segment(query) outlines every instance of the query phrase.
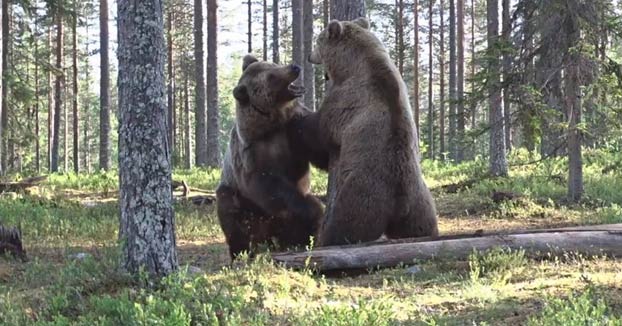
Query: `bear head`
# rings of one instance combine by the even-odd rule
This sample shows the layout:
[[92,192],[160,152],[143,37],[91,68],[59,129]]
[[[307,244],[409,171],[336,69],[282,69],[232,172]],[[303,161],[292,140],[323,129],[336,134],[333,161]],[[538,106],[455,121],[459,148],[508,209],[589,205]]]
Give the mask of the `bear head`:
[[308,61],[315,64],[324,64],[326,72],[326,77],[334,82],[338,82],[356,74],[364,73],[367,69],[366,60],[368,56],[373,55],[379,52],[386,52],[385,48],[377,37],[369,31],[369,21],[365,18],[358,18],[351,21],[344,21],[332,20],[328,25],[318,36],[316,41],[316,45],[308,58]]

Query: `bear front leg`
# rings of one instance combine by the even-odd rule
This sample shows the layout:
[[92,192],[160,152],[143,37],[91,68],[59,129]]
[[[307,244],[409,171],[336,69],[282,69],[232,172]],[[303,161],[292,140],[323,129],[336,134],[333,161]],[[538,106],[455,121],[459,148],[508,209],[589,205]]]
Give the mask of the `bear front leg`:
[[288,126],[288,137],[290,140],[292,149],[296,152],[297,156],[306,158],[316,167],[323,170],[328,170],[329,158],[329,153],[328,146],[324,140],[320,130],[320,117],[319,113],[312,113],[305,116],[296,118],[291,121]]
[[249,196],[266,214],[277,217],[281,225],[278,232],[278,241],[285,245],[300,245],[308,243],[309,237],[316,232],[318,223],[323,213],[321,204],[318,199],[313,196],[301,193],[296,186],[283,177],[278,175],[274,175],[269,172],[258,173],[249,180],[248,186]]
[[229,249],[230,257],[232,261],[241,253],[250,251],[250,238],[248,230],[244,230],[242,226],[244,224],[245,212],[239,205],[239,200],[235,199],[237,195],[235,189],[227,186],[220,185],[217,189],[216,193],[217,199],[217,213],[220,225],[225,237]]

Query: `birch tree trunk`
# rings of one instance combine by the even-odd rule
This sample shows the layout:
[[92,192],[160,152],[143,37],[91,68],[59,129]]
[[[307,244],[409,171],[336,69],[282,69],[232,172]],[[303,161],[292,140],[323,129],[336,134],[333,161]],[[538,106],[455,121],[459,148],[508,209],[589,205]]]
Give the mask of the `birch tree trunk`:
[[119,62],[119,101],[120,125],[119,129],[120,229],[119,236],[123,243],[123,267],[128,271],[135,274],[142,268],[153,277],[164,276],[176,270],[178,266],[176,248],[174,212],[172,208],[171,173],[171,158],[167,140],[167,109],[164,67],[166,60],[166,47],[164,38],[162,2],[157,0],[132,1],[120,0],[118,4],[118,18],[119,40],[118,56]]

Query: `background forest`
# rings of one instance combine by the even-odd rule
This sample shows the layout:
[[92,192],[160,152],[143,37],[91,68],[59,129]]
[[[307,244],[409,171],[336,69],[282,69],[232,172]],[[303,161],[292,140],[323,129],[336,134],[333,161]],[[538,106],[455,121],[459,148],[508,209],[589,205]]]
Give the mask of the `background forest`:
[[[408,87],[420,143],[424,175],[437,203],[442,234],[622,223],[622,3],[618,0],[296,0],[292,1],[164,0],[166,55],[167,137],[176,181],[185,181],[198,200],[187,200],[188,193],[174,192],[177,244],[182,272],[169,276],[157,287],[143,287],[147,277],[136,280],[118,271],[118,118],[117,3],[106,0],[2,0],[2,103],[0,109],[0,180],[5,183],[45,174],[47,179],[33,187],[12,192],[0,187],[0,225],[21,226],[29,262],[0,258],[0,325],[505,325],[513,323],[535,325],[622,325],[622,261],[608,256],[586,256],[571,252],[559,257],[532,257],[521,250],[474,251],[465,262],[440,259],[413,262],[414,266],[369,271],[364,275],[333,278],[282,268],[265,256],[230,266],[226,246],[211,201],[220,176],[219,168],[236,112],[232,92],[241,73],[241,59],[247,52],[276,63],[297,63],[304,66],[305,104],[314,110],[323,98],[325,83],[323,68],[305,62],[315,38],[331,18],[347,17],[342,8],[356,7],[370,19],[372,31],[383,41]],[[312,192],[319,195],[326,193],[326,174],[313,170]]]

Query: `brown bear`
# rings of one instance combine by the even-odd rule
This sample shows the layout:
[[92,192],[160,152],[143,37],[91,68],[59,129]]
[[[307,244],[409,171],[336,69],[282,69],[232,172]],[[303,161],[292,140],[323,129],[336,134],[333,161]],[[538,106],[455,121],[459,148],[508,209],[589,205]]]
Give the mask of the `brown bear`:
[[[303,87],[292,85],[302,69],[296,65],[279,65],[260,61],[248,54],[243,61],[243,73],[233,92],[236,103],[236,118],[223,164],[220,183],[217,189],[217,214],[233,260],[241,251],[253,251],[258,244],[266,242],[274,245],[291,246],[308,244],[310,236],[316,233],[323,211],[321,203],[310,194],[309,163],[311,152],[303,149],[297,140],[300,134],[295,128],[293,121],[311,113],[296,100],[304,93]],[[325,164],[315,159],[314,164],[327,165],[328,156],[324,157]]]
[[383,233],[390,238],[433,236],[438,235],[438,230],[435,203],[422,175],[418,152],[417,137],[405,84],[383,45],[368,29],[369,25],[366,19],[362,18],[349,22],[331,21],[327,28],[319,34],[316,46],[309,58],[310,62],[324,65],[326,73],[332,84],[317,114],[305,118],[300,127],[307,136],[308,146],[324,148],[329,154],[329,182],[326,212],[318,236],[318,245],[322,246],[371,241],[380,237]]

